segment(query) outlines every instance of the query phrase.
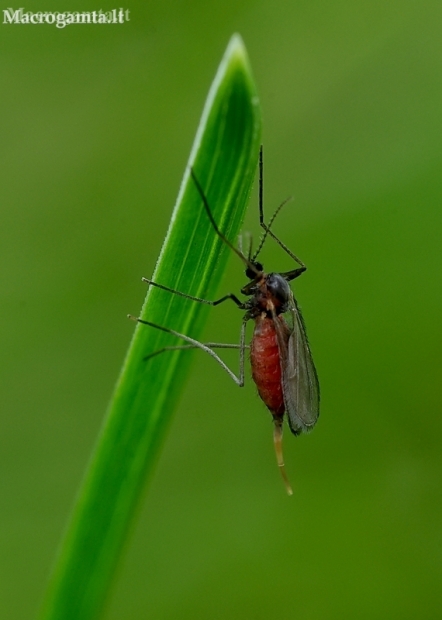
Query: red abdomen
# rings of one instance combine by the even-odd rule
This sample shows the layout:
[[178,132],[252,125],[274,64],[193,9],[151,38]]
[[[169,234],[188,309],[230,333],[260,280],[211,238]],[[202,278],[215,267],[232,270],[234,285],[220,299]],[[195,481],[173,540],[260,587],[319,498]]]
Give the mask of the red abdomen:
[[[274,321],[272,318],[262,317],[255,318],[255,327],[251,345],[251,350],[250,355],[253,379],[257,386],[258,392],[261,398],[275,417],[282,417],[285,410],[283,395],[281,361]],[[274,320],[280,321],[283,325],[283,331],[289,333],[283,317],[278,317]]]

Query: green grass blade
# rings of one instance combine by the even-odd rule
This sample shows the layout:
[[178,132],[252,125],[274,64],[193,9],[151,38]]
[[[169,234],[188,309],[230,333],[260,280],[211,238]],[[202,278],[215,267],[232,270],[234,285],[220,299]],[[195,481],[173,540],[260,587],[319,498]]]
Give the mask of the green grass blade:
[[[151,471],[186,374],[190,357],[187,352],[164,353],[145,363],[142,356],[177,342],[170,334],[138,324],[94,454],[60,553],[41,618],[45,620],[88,620],[97,617],[102,609],[147,476]],[[261,121],[258,100],[245,49],[239,36],[234,36],[230,42],[210,91],[189,160],[206,195],[219,228],[234,242],[242,221],[256,168],[260,139]],[[228,253],[210,224],[187,167],[154,277],[155,281],[192,295],[212,299]],[[151,287],[140,315],[145,319],[197,338],[201,332],[208,307],[190,301]]]

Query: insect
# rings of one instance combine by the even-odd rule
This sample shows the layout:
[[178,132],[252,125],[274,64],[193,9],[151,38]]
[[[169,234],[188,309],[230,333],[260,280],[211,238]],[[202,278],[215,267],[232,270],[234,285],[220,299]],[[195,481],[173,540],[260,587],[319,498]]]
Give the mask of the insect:
[[[219,229],[214,219],[204,192],[193,169],[190,172],[214,231],[227,246],[238,255],[245,265],[245,274],[249,281],[241,290],[241,294],[249,298],[243,302],[231,293],[215,301],[211,301],[188,295],[143,277],[145,283],[198,302],[215,306],[229,299],[245,312],[242,323],[239,344],[202,343],[178,332],[129,315],[133,320],[167,332],[187,342],[187,344],[166,347],[150,355],[146,359],[168,350],[198,348],[203,350],[214,358],[241,388],[244,384],[244,367],[245,349],[249,347],[252,376],[260,396],[273,417],[274,429],[273,436],[277,462],[289,496],[293,492],[285,471],[282,447],[283,421],[286,414],[290,429],[295,436],[309,431],[314,427],[319,415],[319,383],[306,334],[304,322],[297,303],[288,283],[306,271],[306,265],[271,231],[271,226],[286,200],[279,206],[267,225],[264,221],[263,200],[263,150],[261,146],[259,158],[259,221],[264,233],[255,254],[247,256],[233,245]],[[299,265],[290,271],[266,273],[257,258],[268,235]],[[239,348],[240,364],[239,376],[235,375],[214,350],[218,348]],[[246,324],[251,320],[255,322],[250,346],[245,344]]]

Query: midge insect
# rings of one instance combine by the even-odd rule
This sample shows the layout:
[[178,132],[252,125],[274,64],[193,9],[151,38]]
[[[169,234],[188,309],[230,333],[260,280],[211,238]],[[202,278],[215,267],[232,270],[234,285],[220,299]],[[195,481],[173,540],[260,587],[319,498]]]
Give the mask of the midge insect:
[[[241,294],[250,298],[241,302],[232,292],[215,301],[211,301],[191,296],[144,278],[147,284],[198,302],[215,306],[229,299],[233,301],[239,309],[246,311],[242,323],[239,344],[203,343],[175,331],[129,315],[132,320],[167,332],[187,342],[189,344],[166,347],[146,357],[146,359],[165,351],[194,348],[201,349],[213,357],[241,388],[244,384],[244,365],[245,349],[250,348],[250,359],[253,378],[261,398],[272,414],[274,425],[274,443],[277,461],[289,496],[293,493],[285,471],[282,447],[283,420],[286,413],[289,425],[294,436],[309,431],[314,427],[319,415],[319,383],[306,335],[305,326],[299,308],[288,283],[306,271],[306,266],[270,229],[285,200],[278,208],[267,225],[264,221],[263,202],[263,151],[261,146],[259,160],[259,220],[264,233],[255,254],[246,256],[230,242],[219,229],[214,219],[204,192],[193,169],[191,175],[213,228],[222,241],[236,253],[246,266],[245,274],[250,281],[241,289]],[[266,273],[257,258],[268,235],[300,266],[290,271]],[[235,375],[215,352],[216,348],[239,348],[240,364],[239,376]],[[246,323],[252,319],[255,324],[250,347],[245,343]],[[288,315],[289,320],[285,320],[284,314]]]

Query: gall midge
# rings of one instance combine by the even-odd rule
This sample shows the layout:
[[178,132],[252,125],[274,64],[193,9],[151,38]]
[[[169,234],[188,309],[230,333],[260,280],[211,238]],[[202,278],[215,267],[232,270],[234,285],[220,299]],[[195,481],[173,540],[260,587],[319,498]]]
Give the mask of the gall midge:
[[[240,388],[244,385],[245,348],[250,348],[250,357],[252,376],[260,396],[272,415],[274,426],[274,445],[278,465],[289,496],[293,493],[285,471],[282,448],[283,417],[287,416],[290,429],[295,435],[311,430],[319,417],[319,383],[307,338],[304,324],[299,308],[288,283],[301,275],[306,269],[305,265],[270,229],[276,216],[286,201],[279,206],[268,224],[264,223],[263,202],[263,151],[261,146],[259,160],[259,221],[264,233],[258,248],[253,256],[247,256],[233,245],[219,229],[214,219],[205,194],[193,168],[190,172],[214,231],[231,250],[236,253],[246,266],[245,272],[249,281],[241,290],[241,294],[249,298],[243,302],[231,292],[214,302],[185,294],[146,278],[142,280],[150,285],[197,302],[215,306],[229,299],[244,311],[239,344],[203,343],[170,329],[130,315],[131,319],[171,334],[185,341],[186,345],[168,346],[145,357],[146,360],[165,351],[195,348],[203,350],[216,360]],[[299,265],[291,271],[278,273],[265,273],[262,264],[256,260],[268,235]],[[239,377],[235,375],[214,350],[222,348],[239,349],[240,363]],[[251,320],[255,322],[250,347],[245,344],[246,323]]]

